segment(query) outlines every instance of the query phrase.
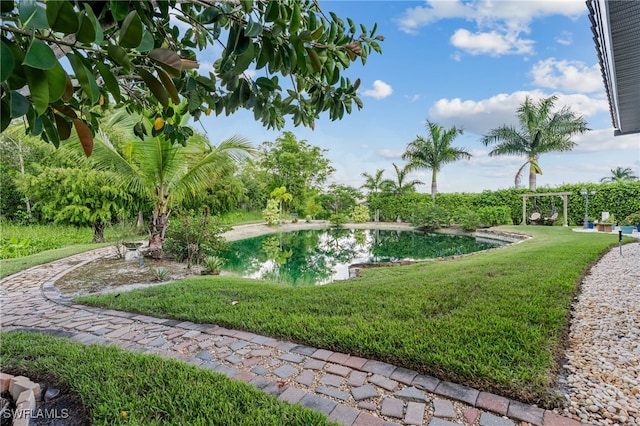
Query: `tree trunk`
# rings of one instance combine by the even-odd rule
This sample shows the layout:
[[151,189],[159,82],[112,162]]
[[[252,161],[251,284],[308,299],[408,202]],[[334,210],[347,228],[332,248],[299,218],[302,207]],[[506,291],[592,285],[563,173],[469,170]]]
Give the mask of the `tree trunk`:
[[432,200],[435,205],[435,203],[437,190],[436,171],[437,170],[433,169],[432,174],[432,179],[431,190]]
[[144,219],[142,211],[139,211],[136,226],[136,228],[140,230],[141,229],[144,227]]
[[154,259],[161,259],[163,255],[163,243],[166,230],[169,225],[169,219],[170,211],[167,207],[169,195],[165,194],[158,205],[154,209],[152,217],[149,225],[150,227],[150,235],[149,246],[146,255]]
[[94,222],[93,227],[94,232],[93,235],[93,242],[96,243],[100,243],[104,242],[104,232],[105,224],[99,221],[98,222]]
[[529,176],[529,190],[532,191],[536,191],[536,175],[535,171],[531,170]]

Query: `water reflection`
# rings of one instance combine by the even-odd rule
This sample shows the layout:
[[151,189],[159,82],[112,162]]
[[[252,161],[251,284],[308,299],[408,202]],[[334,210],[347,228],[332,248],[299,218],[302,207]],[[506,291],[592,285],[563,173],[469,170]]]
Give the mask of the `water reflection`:
[[356,263],[367,263],[390,262],[405,260],[418,260],[469,253],[497,246],[504,243],[485,239],[481,241],[469,236],[432,233],[414,231],[347,229],[329,229],[325,230],[304,230],[268,235],[232,242],[225,256],[226,260],[225,270],[244,277],[259,279],[266,279],[296,285],[324,284],[336,280],[347,279],[349,275],[349,265]]

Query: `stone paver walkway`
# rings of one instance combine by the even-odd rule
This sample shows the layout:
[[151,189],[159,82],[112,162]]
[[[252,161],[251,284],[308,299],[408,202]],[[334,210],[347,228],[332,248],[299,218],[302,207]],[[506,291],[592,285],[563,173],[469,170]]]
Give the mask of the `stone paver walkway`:
[[249,383],[287,402],[300,404],[323,413],[343,425],[391,425],[395,424],[439,426],[469,425],[496,426],[536,425],[541,426],[577,426],[578,422],[549,411],[465,386],[444,381],[383,362],[279,340],[244,331],[232,330],[212,324],[195,324],[79,305],[62,298],[54,286],[55,281],[66,273],[92,259],[112,253],[113,248],[104,248],[29,269],[0,281],[1,326],[3,331],[24,330],[48,332],[86,343],[113,344],[126,349],[158,354],[222,373],[231,378]]

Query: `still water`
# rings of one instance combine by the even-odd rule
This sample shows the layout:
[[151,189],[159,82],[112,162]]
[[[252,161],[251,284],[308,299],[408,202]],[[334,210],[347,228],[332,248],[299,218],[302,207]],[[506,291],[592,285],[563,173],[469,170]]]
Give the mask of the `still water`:
[[421,260],[475,252],[502,245],[501,241],[478,240],[474,237],[414,231],[352,229],[326,229],[324,230],[302,230],[268,235],[232,242],[225,256],[226,262],[224,270],[237,276],[275,281],[292,285],[305,285],[324,284],[337,280],[349,279],[349,265],[363,263],[391,262],[405,260]]

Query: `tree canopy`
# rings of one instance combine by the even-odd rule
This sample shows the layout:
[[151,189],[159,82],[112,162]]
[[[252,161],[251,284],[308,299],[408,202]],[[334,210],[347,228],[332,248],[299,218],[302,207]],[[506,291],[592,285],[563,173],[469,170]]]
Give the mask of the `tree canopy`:
[[[106,1],[59,0],[45,2],[22,0],[0,2],[1,102],[0,131],[4,131],[12,119],[24,116],[28,134],[37,135],[57,146],[75,128],[86,154],[92,153],[93,137],[99,127],[99,106],[115,103],[155,120],[154,133],[163,133],[169,141],[184,143],[192,134],[191,129],[174,116],[177,110],[171,106],[181,104],[180,115],[188,114],[197,120],[202,114],[230,114],[241,108],[252,110],[256,119],[269,128],[282,128],[287,115],[295,125],[313,126],[320,113],[327,111],[331,120],[340,119],[355,106],[361,109],[362,103],[356,93],[361,80],[352,81],[342,74],[358,58],[363,65],[372,51],[380,54],[383,37],[376,34],[376,24],[370,30],[348,18],[344,20],[332,12],[325,14],[313,0],[180,1],[176,0]],[[198,58],[207,47],[222,46],[222,52],[214,63],[215,73],[198,74]],[[145,128],[140,123],[135,132],[142,138]],[[246,72],[252,66],[256,69],[255,77]]]
[[433,201],[435,202],[437,190],[437,174],[443,165],[463,159],[469,159],[472,155],[465,150],[460,148],[456,148],[451,145],[455,138],[463,133],[462,129],[455,127],[445,130],[443,126],[427,120],[426,125],[428,132],[427,137],[417,136],[415,140],[409,143],[402,157],[410,162],[407,166],[408,170],[423,168],[432,169],[432,175],[431,192]]
[[536,191],[536,174],[543,174],[537,160],[541,154],[557,151],[569,151],[577,145],[571,139],[572,135],[584,133],[589,130],[583,117],[576,114],[566,106],[555,112],[554,107],[557,95],[542,99],[536,103],[527,95],[524,103],[518,108],[517,113],[520,129],[506,125],[493,129],[482,138],[482,143],[486,146],[494,144],[494,149],[489,152],[489,156],[508,155],[524,155],[528,158],[515,175],[515,187],[519,186],[523,170],[529,163],[529,190]]

